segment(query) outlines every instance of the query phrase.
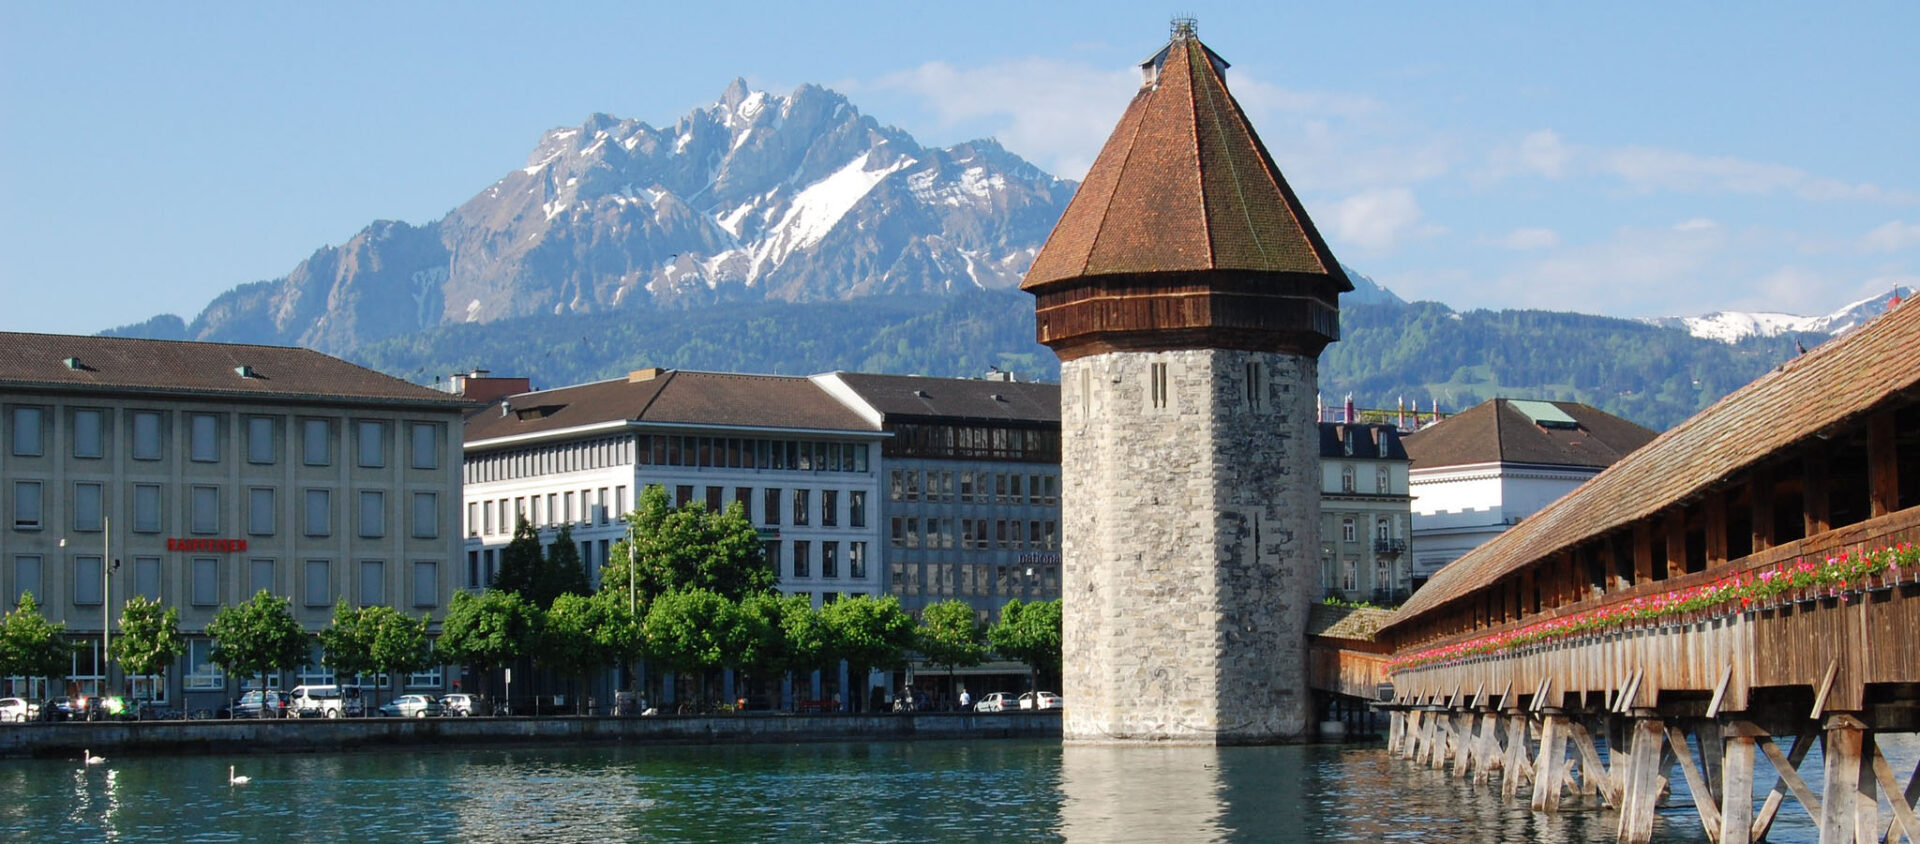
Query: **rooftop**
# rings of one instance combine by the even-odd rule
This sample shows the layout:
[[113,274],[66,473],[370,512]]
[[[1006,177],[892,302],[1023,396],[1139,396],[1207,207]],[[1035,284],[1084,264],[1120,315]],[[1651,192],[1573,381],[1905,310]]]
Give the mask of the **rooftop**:
[[469,417],[465,440],[470,444],[508,437],[555,432],[607,423],[646,423],[673,425],[859,432],[871,433],[880,430],[805,377],[647,369],[636,371],[628,377],[514,395]]
[[1541,465],[1602,469],[1655,439],[1657,432],[1582,403],[1533,401],[1495,398],[1404,437],[1405,448],[1416,471],[1458,466],[1500,463]]

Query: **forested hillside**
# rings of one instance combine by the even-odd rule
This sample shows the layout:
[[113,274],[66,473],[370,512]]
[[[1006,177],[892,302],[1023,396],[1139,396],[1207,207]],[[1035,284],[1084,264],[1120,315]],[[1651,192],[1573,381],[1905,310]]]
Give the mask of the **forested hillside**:
[[[527,375],[543,388],[612,377],[645,366],[789,374],[842,370],[969,377],[999,366],[1026,380],[1057,380],[1058,361],[1034,340],[1032,299],[1016,291],[974,291],[939,297],[884,296],[814,304],[766,302],[684,312],[627,311],[530,317],[440,328],[363,347],[349,357],[372,367],[424,383],[452,372],[484,367],[500,375]],[[1794,337],[1751,339],[1732,345],[1628,320],[1542,311],[1453,311],[1438,303],[1381,302],[1343,307],[1343,339],[1329,347],[1322,360],[1321,389],[1331,405],[1350,392],[1361,406],[1392,407],[1401,396],[1425,409],[1437,399],[1443,411],[1458,411],[1493,395],[1580,400],[1662,431],[1794,355]]]

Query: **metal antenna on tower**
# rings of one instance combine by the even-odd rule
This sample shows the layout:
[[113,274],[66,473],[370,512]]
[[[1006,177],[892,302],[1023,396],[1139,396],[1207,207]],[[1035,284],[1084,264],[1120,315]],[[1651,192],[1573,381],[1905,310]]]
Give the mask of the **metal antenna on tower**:
[[1169,40],[1179,40],[1185,38],[1197,38],[1197,18],[1189,14],[1179,14],[1171,19]]

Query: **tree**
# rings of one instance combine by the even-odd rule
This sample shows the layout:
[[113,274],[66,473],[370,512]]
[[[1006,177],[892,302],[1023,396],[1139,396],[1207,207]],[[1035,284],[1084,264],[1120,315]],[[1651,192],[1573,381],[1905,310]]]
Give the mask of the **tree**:
[[[207,627],[207,633],[216,641],[210,660],[238,677],[260,677],[262,694],[268,689],[268,675],[274,671],[299,668],[308,664],[310,659],[310,640],[292,613],[289,599],[277,597],[262,589],[248,602],[221,608]],[[271,711],[263,695],[261,711],[263,718]]]
[[362,608],[362,623],[370,636],[369,663],[374,671],[399,676],[423,671],[435,663],[435,655],[427,631],[428,623],[426,617],[412,618],[394,607],[381,605]]
[[688,589],[659,595],[651,604],[642,627],[651,657],[670,671],[699,673],[701,680],[701,698],[706,696],[706,672],[722,665],[741,650],[737,642],[738,628],[738,606],[717,593],[702,589]]
[[122,613],[120,635],[111,640],[110,651],[112,658],[119,661],[128,675],[162,675],[185,650],[184,640],[179,631],[179,616],[177,608],[163,607],[158,602],[142,596],[133,596],[126,601]]
[[[772,590],[778,582],[777,572],[766,557],[761,538],[737,500],[720,513],[707,510],[703,503],[691,502],[675,509],[662,486],[650,485],[642,491],[637,509],[629,516],[629,538],[616,544],[602,573],[601,591],[633,592],[636,601],[679,590],[704,589],[736,602],[748,595]],[[628,571],[630,556],[634,570]]]
[[572,540],[571,525],[563,525],[558,530],[555,541],[548,549],[546,568],[550,578],[554,597],[569,594],[585,596],[591,594],[592,590],[586,568],[580,556],[578,547]]
[[742,655],[741,666],[757,675],[763,671],[781,674],[782,686],[779,693],[784,697],[792,672],[809,671],[821,667],[829,633],[807,595],[784,595],[769,592],[749,596],[740,604],[740,612],[747,619],[746,634],[749,638],[749,649]]
[[[336,603],[331,624],[317,633],[322,649],[322,663],[342,679],[375,672],[373,653],[373,629],[366,622],[366,608],[352,609],[343,599]],[[378,688],[370,705],[378,706]]]
[[1035,674],[1057,676],[1061,668],[1062,629],[1060,599],[1023,604],[1019,599],[1012,599],[1002,609],[1000,621],[988,629],[988,639],[996,653],[1006,658],[1025,662]]
[[[613,617],[614,605],[600,596],[588,597],[576,594],[562,594],[554,600],[538,638],[536,658],[543,666],[580,681],[579,688],[584,689],[586,674],[611,663],[614,658],[610,643],[619,641],[618,637],[603,637],[600,631],[619,626],[619,620]],[[584,693],[576,695],[576,711],[584,714]]]
[[477,596],[464,591],[456,592],[450,601],[439,641],[440,656],[444,659],[471,667],[481,673],[484,684],[491,670],[507,665],[527,653],[539,630],[541,613],[520,595],[495,589],[489,589]]
[[[832,602],[821,610],[830,634],[828,653],[849,662],[849,674],[864,690],[868,674],[874,669],[896,667],[903,663],[906,650],[913,644],[915,625],[912,617],[901,608],[897,599],[892,596],[877,599],[867,595],[856,595]],[[857,712],[860,708],[859,696],[855,695],[848,701]]]
[[972,667],[980,664],[986,656],[985,631],[973,608],[964,601],[950,599],[930,605],[922,613],[921,623],[916,632],[915,647],[929,664],[944,666],[948,669],[950,689],[954,687],[954,675],[956,667]]
[[17,607],[0,620],[0,675],[9,676],[42,677],[52,679],[66,676],[75,647],[64,637],[65,623],[50,623],[41,612],[31,592],[23,592]]
[[516,516],[513,537],[502,552],[499,569],[495,573],[491,588],[526,598],[537,606],[544,608],[545,604],[536,599],[536,591],[539,585],[541,570],[544,566],[544,556],[537,531],[524,516]]

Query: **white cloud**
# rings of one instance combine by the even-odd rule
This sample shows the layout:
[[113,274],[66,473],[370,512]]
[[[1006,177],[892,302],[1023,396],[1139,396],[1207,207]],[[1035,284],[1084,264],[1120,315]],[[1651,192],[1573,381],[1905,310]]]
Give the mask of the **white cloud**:
[[1719,224],[1712,219],[1695,217],[1673,225],[1673,230],[1679,232],[1686,232],[1707,231],[1719,228]]
[[1519,175],[1531,175],[1555,180],[1582,174],[1614,178],[1628,191],[1641,194],[1661,192],[1761,195],[1789,194],[1810,201],[1868,201],[1907,204],[1920,203],[1920,195],[1904,190],[1890,189],[1870,183],[1851,184],[1837,179],[1817,177],[1789,165],[1752,161],[1729,156],[1713,156],[1640,145],[1602,148],[1569,143],[1551,130],[1537,130],[1524,135],[1517,144],[1500,145],[1489,152],[1482,180],[1497,181]]
[[1501,239],[1500,244],[1508,249],[1519,250],[1537,250],[1557,247],[1561,242],[1561,237],[1555,230],[1548,228],[1528,227],[1516,229]]
[[1559,178],[1573,152],[1561,139],[1558,134],[1550,130],[1540,130],[1529,134],[1522,139],[1518,149],[1518,162],[1524,168],[1550,178]]
[[916,97],[946,128],[984,122],[1003,145],[1056,175],[1077,180],[1085,174],[1140,82],[1137,70],[1095,69],[1083,64],[1039,58],[1028,58],[963,69],[944,62],[932,62],[865,82],[846,84],[852,90],[870,89],[905,93]]
[[1403,187],[1369,190],[1349,197],[1333,205],[1331,210],[1330,227],[1336,238],[1368,251],[1380,252],[1390,250],[1406,237],[1438,233],[1438,227],[1422,224],[1423,214],[1411,190]]
[[1863,245],[1870,251],[1892,252],[1920,246],[1920,223],[1908,223],[1895,219],[1875,228],[1864,236]]

